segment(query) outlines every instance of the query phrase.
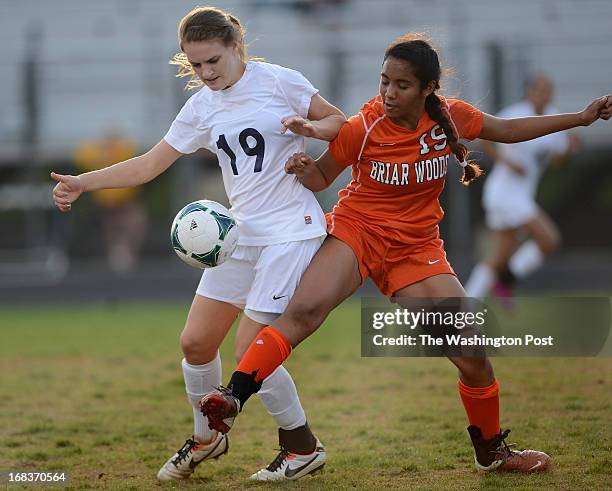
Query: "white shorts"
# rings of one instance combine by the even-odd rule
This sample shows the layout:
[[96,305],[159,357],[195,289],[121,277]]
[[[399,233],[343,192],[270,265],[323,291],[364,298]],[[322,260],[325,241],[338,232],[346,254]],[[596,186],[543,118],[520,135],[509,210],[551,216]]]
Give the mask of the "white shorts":
[[488,227],[493,230],[501,230],[518,228],[537,216],[539,208],[536,202],[530,197],[513,198],[515,199],[505,200],[501,200],[493,205],[484,203],[485,213],[485,220]]
[[246,312],[244,313],[257,322],[264,324],[269,324],[284,312],[299,283],[304,272],[323,242],[325,236],[305,240],[264,246],[237,246],[231,257],[221,265],[204,271],[196,292],[197,295],[233,304]]

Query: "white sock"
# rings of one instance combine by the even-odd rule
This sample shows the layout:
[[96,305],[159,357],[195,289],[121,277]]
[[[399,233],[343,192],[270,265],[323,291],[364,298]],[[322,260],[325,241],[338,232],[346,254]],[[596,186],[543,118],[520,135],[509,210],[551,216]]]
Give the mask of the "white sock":
[[278,426],[286,430],[291,430],[306,424],[306,417],[298,396],[296,387],[288,371],[281,365],[269,376],[263,381],[262,386],[257,394],[269,413],[275,420]]
[[194,422],[194,436],[198,439],[206,442],[211,440],[213,436],[213,431],[209,429],[207,418],[200,412],[199,402],[202,396],[220,385],[221,385],[221,359],[218,351],[216,357],[209,363],[202,365],[191,365],[184,358],[181,362],[184,376],[186,391],[193,410]]
[[474,268],[465,286],[465,289],[468,297],[477,298],[482,298],[487,296],[496,279],[496,274],[486,263],[478,263]]
[[509,269],[515,277],[522,279],[537,270],[542,264],[544,259],[544,255],[535,241],[529,240],[519,247],[519,248],[510,259],[509,264]]

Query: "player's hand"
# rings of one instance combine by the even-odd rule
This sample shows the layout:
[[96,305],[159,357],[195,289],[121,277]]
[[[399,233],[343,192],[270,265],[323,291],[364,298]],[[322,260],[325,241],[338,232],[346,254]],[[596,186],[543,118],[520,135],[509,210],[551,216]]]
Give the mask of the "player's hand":
[[295,134],[307,137],[315,137],[315,128],[312,123],[312,122],[306,119],[299,116],[290,116],[281,120],[282,125],[281,130],[281,134],[285,134],[287,130],[291,130]]
[[308,155],[304,153],[295,153],[288,159],[285,165],[285,170],[287,174],[295,174],[298,178],[304,175],[310,165],[316,165],[316,164],[313,158]]
[[81,181],[78,176],[67,175],[63,175],[51,172],[50,177],[58,183],[53,190],[52,195],[55,206],[62,212],[69,212],[71,209],[71,204],[80,196],[83,191],[83,186]]
[[588,126],[598,119],[609,120],[612,115],[612,95],[607,95],[596,99],[587,106],[580,114],[583,126]]

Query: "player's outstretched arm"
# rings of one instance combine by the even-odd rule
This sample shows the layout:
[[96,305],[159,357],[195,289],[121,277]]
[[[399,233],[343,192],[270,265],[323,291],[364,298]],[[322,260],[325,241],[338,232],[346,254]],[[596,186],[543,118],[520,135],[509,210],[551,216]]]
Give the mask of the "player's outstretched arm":
[[552,133],[569,129],[580,126],[588,126],[598,119],[608,120],[612,115],[612,95],[607,95],[594,100],[582,112],[508,119],[500,118],[485,114],[482,128],[479,138],[502,143],[515,143],[529,140]]
[[281,121],[282,125],[281,132],[283,134],[289,129],[295,134],[327,141],[332,141],[337,135],[342,125],[346,120],[345,115],[337,108],[328,102],[317,93],[311,99],[308,115],[308,120],[297,115],[285,118]]
[[51,171],[51,178],[57,182],[52,194],[55,205],[62,212],[70,211],[71,205],[83,192],[101,189],[131,187],[143,184],[153,179],[164,171],[178,159],[182,154],[162,140],[145,154],[113,165],[99,170],[89,172],[75,176],[58,174]]
[[318,192],[327,188],[344,169],[345,167],[338,164],[327,150],[316,161],[310,156],[304,153],[297,153],[292,155],[287,161],[285,165],[285,171],[289,174],[295,174],[304,186],[314,192]]

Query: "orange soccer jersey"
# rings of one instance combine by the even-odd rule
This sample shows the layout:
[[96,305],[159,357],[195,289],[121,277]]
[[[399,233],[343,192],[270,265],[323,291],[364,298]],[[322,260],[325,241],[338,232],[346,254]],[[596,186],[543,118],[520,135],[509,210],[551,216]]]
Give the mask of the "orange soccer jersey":
[[[358,114],[351,117],[342,127],[337,137],[328,148],[337,163],[352,167],[352,182],[339,193],[339,200],[329,218],[329,233],[347,242],[357,254],[362,278],[370,274],[384,293],[390,295],[398,288],[432,275],[452,271],[446,260],[438,232],[438,225],[444,214],[438,200],[443,188],[452,152],[442,128],[424,111],[414,131],[395,124],[386,115],[379,95],[364,105]],[[441,98],[443,105],[448,107],[460,138],[471,140],[480,135],[483,113],[464,101]],[[403,272],[400,278],[394,277],[403,264],[405,270],[409,261],[424,250],[426,255],[418,261],[429,267],[421,270],[415,264],[411,264],[409,278]],[[376,265],[377,257],[384,262]]]

